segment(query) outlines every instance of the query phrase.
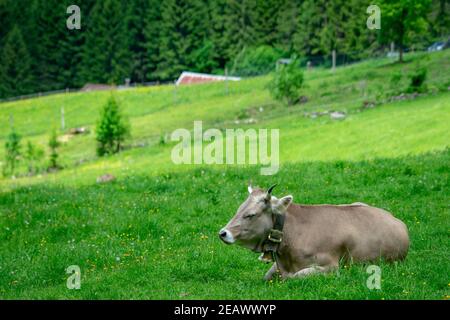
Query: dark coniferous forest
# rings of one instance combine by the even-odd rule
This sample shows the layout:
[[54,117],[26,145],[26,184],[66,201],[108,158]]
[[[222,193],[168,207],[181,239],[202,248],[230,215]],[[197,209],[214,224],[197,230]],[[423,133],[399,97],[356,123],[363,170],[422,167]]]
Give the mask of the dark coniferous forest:
[[[127,78],[132,82],[139,83],[154,81],[172,81],[184,70],[223,74],[226,67],[230,74],[249,76],[264,71],[265,62],[295,56],[311,58],[329,56],[333,50],[352,59],[362,58],[387,49],[393,41],[400,48],[422,49],[438,38],[448,37],[450,25],[448,15],[450,4],[445,0],[415,0],[384,1],[394,12],[398,3],[407,22],[385,20],[392,25],[384,30],[396,30],[404,25],[415,26],[399,39],[398,32],[383,33],[383,11],[382,14],[382,30],[369,30],[366,25],[368,1],[356,0],[214,0],[75,0],[0,0],[0,99],[29,93],[81,87],[87,83],[123,84]],[[66,25],[69,14],[66,9],[75,3],[81,10],[81,29],[69,30]]]

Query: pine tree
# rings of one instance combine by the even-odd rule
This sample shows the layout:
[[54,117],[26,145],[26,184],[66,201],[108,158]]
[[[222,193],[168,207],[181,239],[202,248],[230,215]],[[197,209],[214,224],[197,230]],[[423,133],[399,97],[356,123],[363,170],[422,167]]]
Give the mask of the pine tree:
[[27,162],[28,174],[33,174],[39,171],[39,169],[38,162],[42,159],[44,155],[44,151],[41,148],[37,147],[30,142],[32,141],[28,141],[24,156],[24,158]]
[[345,38],[341,44],[341,48],[339,50],[352,58],[361,58],[367,55],[370,51],[378,49],[378,45],[376,40],[377,36],[377,32],[368,28],[367,27],[367,20],[368,16],[366,11],[367,7],[359,5],[360,0],[348,0],[346,3],[346,15],[344,23]]
[[15,25],[6,37],[4,46],[1,51],[0,56],[0,97],[15,96],[31,92],[33,88],[32,87],[31,60],[21,32],[18,26]]
[[201,0],[168,0],[163,2],[161,9],[160,46],[160,53],[157,71],[158,76],[164,80],[174,79],[183,71],[191,67],[195,67],[195,60],[199,50],[204,44],[206,39],[208,18],[206,7]]
[[160,46],[157,70],[157,74],[160,79],[166,80],[173,79],[182,71],[186,69],[186,56],[187,42],[185,38],[188,32],[184,24],[183,12],[185,11],[185,7],[181,1],[173,0],[167,0],[162,3],[161,8],[160,37]]
[[254,16],[255,21],[254,25],[256,38],[254,39],[255,45],[259,46],[262,45],[268,45],[273,46],[277,39],[277,31],[279,12],[283,4],[283,0],[256,0],[255,17]]
[[232,61],[244,48],[255,45],[258,41],[255,29],[256,19],[256,0],[228,0],[225,12],[226,17],[225,20],[225,32],[224,36],[226,43],[226,53],[227,59]]
[[49,143],[48,143],[50,150],[50,162],[49,169],[56,169],[60,168],[58,161],[59,156],[58,151],[59,146],[60,148],[60,143],[58,140],[57,134],[56,130],[53,130],[50,136]]
[[[70,30],[66,28],[66,22],[63,23],[64,30],[58,42],[58,54],[57,59],[60,71],[58,74],[57,79],[59,86],[63,89],[67,88],[82,87],[86,82],[80,73],[83,61],[83,48],[85,44],[88,17],[94,3],[92,0],[85,0],[76,2],[79,7],[81,15],[81,29],[74,29]],[[71,0],[64,0],[64,11],[66,20],[70,16],[66,12],[67,7],[71,5],[74,2]]]
[[130,78],[132,82],[145,82],[147,79],[147,73],[148,59],[146,35],[145,34],[147,19],[150,19],[145,15],[148,11],[148,6],[154,4],[146,0],[133,0],[128,2],[127,19],[128,38],[130,42],[129,51],[130,49],[131,69]]
[[14,175],[15,170],[21,154],[21,139],[20,135],[16,133],[13,128],[10,134],[9,134],[5,143],[5,160],[6,164],[3,169],[3,173],[5,176],[9,174]]
[[292,54],[294,50],[294,36],[296,31],[298,27],[298,23],[299,7],[298,0],[284,0],[282,4],[277,18],[276,31],[276,45],[280,48],[287,53]]
[[298,19],[298,26],[297,31],[294,37],[294,48],[304,55],[310,56],[319,55],[330,55],[334,49],[337,53],[346,54],[353,56],[358,56],[370,46],[370,38],[374,43],[374,32],[370,33],[366,26],[366,7],[360,5],[360,0],[336,0],[331,2],[324,0],[305,0],[300,8],[300,13]]
[[346,35],[346,22],[349,18],[348,13],[348,6],[346,0],[337,0],[327,3],[320,3],[322,4],[321,8],[325,10],[324,20],[322,22],[322,28],[319,33],[321,51],[327,55],[331,54],[333,50],[341,51]]
[[145,49],[146,59],[144,60],[145,66],[143,67],[146,73],[145,78],[149,80],[158,80],[157,75],[155,74],[159,60],[160,33],[161,13],[161,1],[157,0],[149,0],[149,4],[145,13],[146,19],[145,23],[143,27],[143,31],[145,39]]
[[0,48],[1,46],[1,40],[5,37],[8,30],[10,30],[9,20],[11,15],[8,11],[8,5],[7,1],[0,1],[0,20],[2,23],[2,28],[0,28]]
[[61,60],[60,52],[61,49],[59,45],[61,38],[66,31],[66,9],[61,2],[54,3],[50,1],[42,0],[38,0],[35,12],[36,17],[34,18],[36,26],[36,31],[38,36],[38,40],[35,45],[34,60],[36,71],[38,91],[47,91],[60,89],[61,85],[58,80],[60,73],[63,68],[63,64]]
[[218,72],[217,68],[218,69],[222,69],[225,67],[227,60],[226,53],[225,26],[226,14],[225,16],[226,6],[227,0],[212,0],[209,2],[210,22],[208,25],[208,38],[211,43],[211,54],[210,58],[212,61],[211,63],[213,71],[211,72]]
[[126,25],[127,23],[124,6],[121,2],[113,0],[106,0],[96,2],[87,21],[86,40],[83,50],[82,67],[80,71],[81,78],[90,82],[98,82],[116,84],[123,83],[125,78],[130,77],[131,71],[131,59]]
[[187,57],[186,62],[189,67],[193,67],[195,71],[206,72],[210,72],[214,66],[212,55],[214,49],[212,43],[208,38],[209,34],[210,16],[208,9],[207,2],[200,0],[188,0],[184,18],[186,22],[186,27],[188,31],[187,37],[188,43]]
[[298,17],[298,26],[297,31],[294,36],[294,47],[296,51],[303,55],[309,56],[314,55],[319,55],[323,54],[321,43],[320,31],[322,30],[325,18],[324,16],[326,2],[322,0],[317,1],[313,0],[305,0],[300,7],[300,13]]
[[129,134],[130,129],[128,124],[123,117],[120,111],[117,101],[112,96],[101,110],[101,116],[96,129],[96,138],[98,143],[97,150],[97,155],[102,156],[119,152],[122,148],[122,145],[125,139]]

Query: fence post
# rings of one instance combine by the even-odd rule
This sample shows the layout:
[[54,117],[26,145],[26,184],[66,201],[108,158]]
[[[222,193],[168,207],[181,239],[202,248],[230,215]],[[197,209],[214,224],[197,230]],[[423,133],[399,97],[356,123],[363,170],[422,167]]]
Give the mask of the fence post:
[[227,96],[229,94],[228,81],[228,70],[226,66],[225,69],[225,92]]
[[64,131],[65,129],[65,122],[64,107],[61,107],[61,131]]
[[332,53],[332,72],[334,72],[336,67],[336,50],[333,50]]
[[177,100],[177,88],[178,84],[177,86],[176,81],[174,81],[174,85],[173,96],[173,103],[176,104]]
[[362,97],[365,98],[367,97],[367,93],[366,88],[367,88],[367,84],[366,80],[361,80],[363,81],[360,81],[359,85]]
[[10,114],[9,117],[10,126],[11,130],[13,129],[14,125],[14,118],[12,114]]

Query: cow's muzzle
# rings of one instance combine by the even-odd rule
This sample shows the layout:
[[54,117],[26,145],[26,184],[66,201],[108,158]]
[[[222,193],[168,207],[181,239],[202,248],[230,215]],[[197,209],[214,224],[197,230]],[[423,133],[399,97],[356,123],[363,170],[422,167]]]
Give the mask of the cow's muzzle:
[[219,231],[219,238],[224,242],[227,244],[231,244],[235,242],[235,240],[233,236],[230,231],[224,228]]

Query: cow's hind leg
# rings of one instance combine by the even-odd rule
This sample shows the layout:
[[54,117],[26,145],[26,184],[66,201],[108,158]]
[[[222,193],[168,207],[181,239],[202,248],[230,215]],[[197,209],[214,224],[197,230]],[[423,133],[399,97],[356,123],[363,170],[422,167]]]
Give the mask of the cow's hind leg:
[[273,263],[272,267],[268,270],[264,277],[264,280],[267,281],[272,280],[273,276],[276,272],[277,271],[277,267],[276,263]]
[[327,254],[318,254],[316,264],[293,273],[286,273],[281,276],[284,278],[299,278],[322,273],[327,273],[334,270],[338,268],[339,264],[338,260]]
[[308,267],[294,273],[287,273],[283,275],[283,278],[300,278],[316,274],[329,272],[335,269],[335,266],[311,266],[313,267]]

